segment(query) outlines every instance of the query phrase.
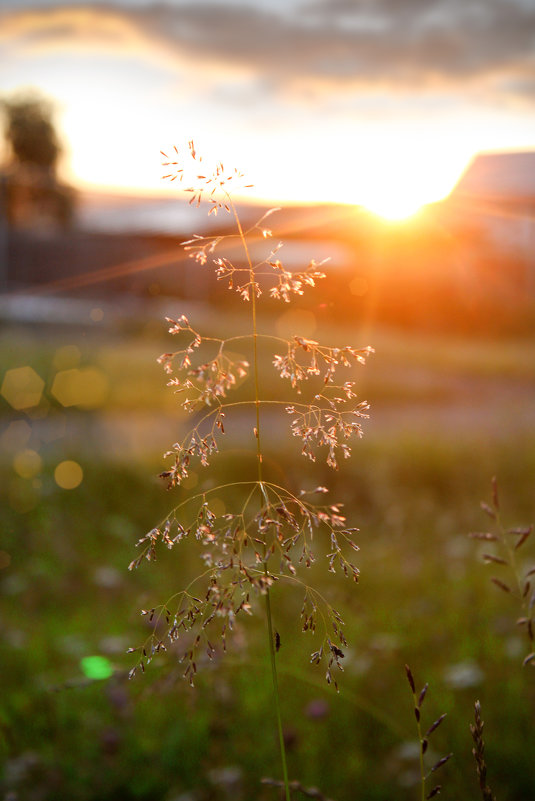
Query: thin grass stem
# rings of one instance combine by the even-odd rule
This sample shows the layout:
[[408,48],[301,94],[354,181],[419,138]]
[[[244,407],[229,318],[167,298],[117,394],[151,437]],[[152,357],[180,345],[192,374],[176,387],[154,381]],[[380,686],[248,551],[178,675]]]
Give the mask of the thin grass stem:
[[[252,263],[246,240],[237,211],[230,196],[227,195],[235,219],[246,256],[249,268],[251,287],[253,339],[253,355],[256,419],[255,437],[257,444],[257,458],[258,480],[261,487],[263,482],[260,413],[260,401],[258,355],[258,339],[256,305],[256,289],[254,269]],[[284,740],[275,653],[270,591],[266,584],[265,603],[268,640],[275,709],[286,801],[291,801],[285,746]],[[267,579],[268,574],[266,553],[264,553],[264,573]]]

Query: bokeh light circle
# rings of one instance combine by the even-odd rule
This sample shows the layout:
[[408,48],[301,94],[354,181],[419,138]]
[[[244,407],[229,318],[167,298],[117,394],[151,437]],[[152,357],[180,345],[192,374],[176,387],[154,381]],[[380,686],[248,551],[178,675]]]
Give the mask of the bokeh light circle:
[[57,465],[54,474],[55,482],[63,489],[74,489],[80,485],[83,479],[83,471],[81,467],[76,461],[66,460]]
[[33,478],[41,472],[42,466],[42,460],[40,456],[35,450],[29,449],[25,449],[18,452],[15,456],[13,462],[13,467],[16,473],[22,478]]
[[82,671],[88,679],[99,680],[107,679],[113,675],[113,667],[107,658],[99,655],[93,655],[82,658],[80,665]]

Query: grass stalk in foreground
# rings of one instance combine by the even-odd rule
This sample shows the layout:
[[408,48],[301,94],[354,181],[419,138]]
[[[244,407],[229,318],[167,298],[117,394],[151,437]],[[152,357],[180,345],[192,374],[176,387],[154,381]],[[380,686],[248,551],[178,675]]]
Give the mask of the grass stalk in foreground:
[[[488,546],[494,545],[494,549],[483,553],[482,557],[484,562],[502,575],[493,575],[490,579],[495,586],[516,600],[520,613],[515,623],[525,631],[529,645],[529,651],[523,660],[523,665],[535,667],[535,620],[534,616],[535,600],[535,589],[533,585],[535,574],[535,567],[532,563],[529,567],[523,566],[519,563],[519,551],[528,542],[533,530],[533,525],[510,528],[506,528],[502,520],[499,498],[497,478],[491,480],[492,490],[491,504],[482,501],[480,505],[483,511],[493,522],[493,531],[485,531],[471,532],[468,537],[478,540]],[[503,577],[504,570],[508,575]]]
[[[285,794],[286,801],[291,801],[283,727],[276,661],[275,645],[271,607],[270,589],[268,585],[264,596],[270,665],[273,688],[274,703]],[[257,446],[257,469],[258,481],[261,486],[263,480],[262,465],[263,459],[261,441],[260,398],[258,352],[258,337],[256,307],[256,294],[253,290],[251,298],[253,347],[253,363],[255,406],[256,421],[255,434]],[[237,226],[246,257],[249,270],[249,280],[253,286],[255,280],[253,267],[247,243],[235,205],[229,197],[231,207]],[[266,552],[264,547],[264,573],[267,580],[268,574]]]
[[414,678],[411,670],[409,666],[405,664],[405,670],[408,682],[412,693],[414,705],[414,711],[417,728],[419,747],[420,794],[421,801],[425,801],[433,798],[441,792],[441,785],[436,785],[427,793],[426,783],[433,773],[442,767],[452,757],[451,753],[440,759],[427,771],[425,765],[425,755],[428,750],[430,736],[439,726],[447,715],[445,713],[433,722],[424,735],[421,723],[421,709],[427,693],[428,686],[427,682],[417,695]]
[[484,757],[484,751],[485,747],[483,739],[483,734],[484,722],[481,717],[481,710],[480,701],[475,701],[475,723],[470,725],[470,730],[474,744],[472,751],[476,764],[477,775],[483,801],[497,801],[486,781],[487,768]]
[[[268,478],[262,446],[261,407],[267,403],[290,418],[290,436],[301,441],[301,454],[313,461],[324,450],[328,466],[337,471],[340,458],[350,457],[349,438],[362,436],[361,420],[367,418],[368,402],[358,400],[353,379],[341,379],[338,374],[364,364],[372,349],[346,345],[326,346],[296,333],[289,340],[258,331],[257,302],[265,292],[274,300],[287,303],[326,276],[313,259],[303,270],[288,271],[278,255],[283,243],[270,248],[267,242],[273,234],[264,226],[273,209],[245,230],[231,196],[243,177],[237,170],[228,173],[221,163],[207,173],[191,141],[187,154],[165,164],[173,169],[167,178],[186,182],[186,189],[195,205],[207,200],[211,213],[228,212],[234,220],[234,233],[196,236],[182,244],[198,269],[211,261],[217,278],[251,305],[252,331],[249,336],[222,338],[201,334],[184,315],[169,320],[169,332],[179,339],[178,349],[158,357],[184,410],[196,416],[196,422],[165,456],[173,462],[161,475],[171,489],[183,483],[195,462],[206,468],[218,450],[229,420],[239,426],[251,426],[256,442],[256,478],[207,487],[179,502],[160,523],[139,540],[140,553],[129,566],[137,569],[144,560],[153,561],[162,545],[172,549],[185,539],[194,540],[205,569],[184,589],[175,593],[164,603],[142,612],[152,624],[152,631],[141,647],[129,649],[138,653],[138,664],[131,669],[131,676],[151,662],[155,655],[171,648],[185,667],[184,676],[192,686],[198,667],[227,646],[227,639],[244,616],[254,613],[257,600],[263,596],[276,717],[286,801],[291,801],[278,686],[273,609],[273,589],[286,583],[303,591],[302,630],[319,639],[310,662],[325,665],[325,679],[337,689],[336,670],[341,669],[345,643],[342,617],[316,589],[296,577],[299,571],[315,562],[314,537],[331,572],[341,571],[356,582],[360,573],[353,560],[355,528],[348,528],[340,504],[314,501],[329,492],[324,485],[309,489],[281,486]],[[267,363],[296,396],[285,404],[261,395],[258,340],[283,352],[273,352]],[[249,390],[248,399],[229,403],[227,394],[240,385]],[[252,371],[248,357],[234,352],[236,347],[252,350]],[[193,173],[188,187],[186,161]],[[260,247],[267,253],[257,260]],[[248,412],[256,423],[247,422]]]

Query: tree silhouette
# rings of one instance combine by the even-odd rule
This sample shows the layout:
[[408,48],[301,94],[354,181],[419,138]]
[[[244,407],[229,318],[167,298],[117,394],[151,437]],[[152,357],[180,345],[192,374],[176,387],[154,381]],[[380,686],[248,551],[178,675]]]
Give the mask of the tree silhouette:
[[41,98],[29,96],[3,102],[4,111],[6,116],[5,136],[10,148],[11,161],[20,164],[32,165],[48,171],[54,174],[61,149],[53,120],[53,109],[50,103]]
[[13,98],[0,100],[0,107],[4,116],[4,134],[7,147],[2,183],[4,198],[3,203],[8,222],[13,226],[33,229],[60,225],[64,227],[72,223],[75,197],[72,189],[58,181],[56,172],[62,149],[54,122],[54,108],[52,103],[36,94],[22,94]]

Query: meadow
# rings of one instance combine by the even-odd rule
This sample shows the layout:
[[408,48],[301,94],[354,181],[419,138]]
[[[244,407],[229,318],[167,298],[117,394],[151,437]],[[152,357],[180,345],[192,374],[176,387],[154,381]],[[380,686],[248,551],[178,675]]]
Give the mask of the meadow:
[[[144,674],[127,680],[135,658],[125,652],[146,636],[149,623],[138,612],[163,601],[197,571],[196,542],[182,542],[180,551],[159,551],[157,563],[127,572],[136,541],[191,489],[206,480],[202,467],[192,473],[186,486],[167,492],[160,478],[161,455],[184,428],[184,415],[154,358],[169,347],[166,329],[153,307],[128,326],[83,321],[77,326],[5,325],[0,335],[1,359],[6,371],[29,365],[45,382],[40,402],[18,413],[2,396],[2,690],[1,715],[2,791],[9,799],[160,799],[170,801],[278,798],[278,789],[260,782],[262,777],[280,778],[263,615],[249,617],[239,626],[225,656],[200,664],[195,689],[189,687],[172,654],[159,654]],[[425,728],[444,712],[448,715],[432,738],[431,756],[454,755],[441,770],[442,797],[462,801],[480,797],[469,729],[476,699],[481,701],[485,726],[487,777],[497,800],[528,801],[535,784],[531,723],[535,692],[531,665],[521,667],[530,643],[516,624],[519,602],[490,583],[490,575],[506,576],[507,568],[482,564],[485,545],[466,536],[492,524],[478,504],[491,501],[491,477],[497,475],[503,519],[508,527],[533,521],[535,345],[531,340],[467,341],[380,329],[350,331],[331,327],[324,339],[375,346],[376,355],[355,370],[358,393],[371,403],[371,418],[363,424],[365,434],[338,474],[319,464],[310,472],[310,481],[327,485],[334,500],[343,500],[348,518],[357,526],[359,585],[312,566],[309,579],[343,615],[348,642],[338,693],[324,682],[323,671],[308,662],[314,638],[300,629],[301,596],[286,585],[272,592],[273,614],[280,641],[277,662],[290,778],[319,791],[309,797],[369,801],[419,799],[418,740],[404,664],[410,665],[418,687],[430,683],[422,713]],[[309,467],[281,421],[272,417],[267,458],[283,478],[308,480]],[[244,475],[255,465],[240,438],[246,419],[228,437],[235,437],[209,468],[212,483]],[[69,460],[81,466],[84,480],[72,489],[61,488],[55,477],[58,464]],[[228,315],[200,307],[197,313],[215,328],[229,326]],[[535,559],[529,538],[521,553],[526,567]],[[67,387],[61,395],[57,378],[61,371]]]

